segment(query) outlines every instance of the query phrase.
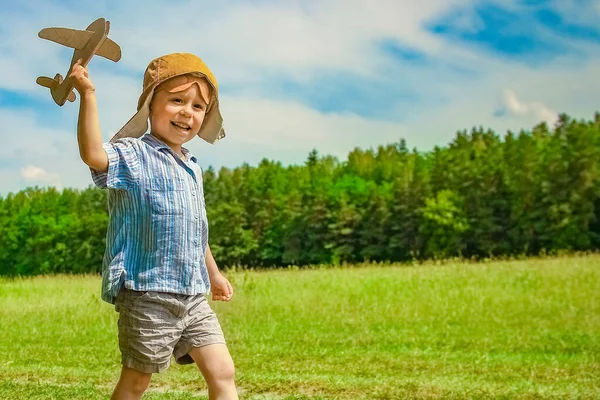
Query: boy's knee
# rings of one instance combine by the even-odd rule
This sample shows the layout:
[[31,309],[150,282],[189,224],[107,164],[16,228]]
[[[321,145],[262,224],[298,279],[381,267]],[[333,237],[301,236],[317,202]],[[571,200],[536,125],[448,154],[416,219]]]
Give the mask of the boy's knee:
[[131,391],[136,394],[141,395],[145,392],[148,387],[150,383],[151,377],[151,375],[145,376],[136,376],[131,383]]
[[210,377],[213,380],[218,382],[229,381],[233,381],[235,377],[235,368],[232,360],[230,357],[226,357],[218,361],[212,362],[208,370]]
[[235,377],[235,367],[233,362],[230,358],[228,362],[223,366],[222,373],[222,378],[225,380],[233,380]]
[[118,386],[119,386],[125,391],[137,397],[141,397],[141,395],[145,392],[149,385],[151,380],[152,374],[144,373],[135,370],[130,368],[124,367],[121,376]]
[[220,344],[213,346],[205,346],[207,347],[193,349],[190,354],[199,367],[207,382],[218,382],[233,381],[235,377],[235,369],[233,361],[226,347]]

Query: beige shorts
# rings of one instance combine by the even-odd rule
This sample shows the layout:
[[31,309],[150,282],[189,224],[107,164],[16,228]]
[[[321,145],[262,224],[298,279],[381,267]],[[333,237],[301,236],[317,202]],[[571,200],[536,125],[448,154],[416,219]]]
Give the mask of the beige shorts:
[[173,355],[178,364],[189,364],[194,362],[188,353],[191,349],[219,343],[225,344],[224,336],[217,318],[204,295],[193,296],[158,292],[142,292],[121,288],[115,300],[115,308],[119,315],[118,325],[119,343],[123,366],[147,373],[154,373],[166,370]]

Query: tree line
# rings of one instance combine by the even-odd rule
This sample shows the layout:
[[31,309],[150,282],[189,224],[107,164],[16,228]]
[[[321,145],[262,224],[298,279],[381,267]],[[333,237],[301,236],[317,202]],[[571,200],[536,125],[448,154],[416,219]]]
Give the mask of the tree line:
[[[600,242],[600,113],[590,121],[574,120],[563,113],[553,128],[541,123],[529,131],[509,132],[502,137],[491,130],[480,128],[458,132],[450,145],[423,152],[409,149],[404,140],[370,149],[353,149],[343,161],[312,150],[304,164],[287,166],[265,159],[256,167],[245,165],[235,168],[205,169],[204,188],[210,228],[210,246],[220,266],[275,267],[293,265],[356,263],[366,261],[397,262],[455,257],[478,258],[574,251],[598,250]],[[106,192],[93,187],[82,190],[34,187],[0,198],[0,275],[28,275],[48,273],[86,273],[100,271],[104,248],[107,219]]]

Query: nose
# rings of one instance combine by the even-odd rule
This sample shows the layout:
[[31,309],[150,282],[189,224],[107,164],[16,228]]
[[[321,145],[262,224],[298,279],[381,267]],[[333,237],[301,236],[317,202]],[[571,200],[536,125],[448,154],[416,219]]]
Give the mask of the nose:
[[189,104],[185,104],[180,111],[180,114],[184,115],[182,116],[190,117],[192,114],[192,109],[191,111],[192,106]]

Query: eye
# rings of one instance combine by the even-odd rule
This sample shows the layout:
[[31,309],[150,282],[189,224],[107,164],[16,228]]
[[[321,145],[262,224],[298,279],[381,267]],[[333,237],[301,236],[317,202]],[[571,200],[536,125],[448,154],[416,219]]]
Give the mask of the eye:
[[204,110],[204,106],[201,104],[194,104],[194,107],[199,110],[203,111]]
[[172,101],[176,103],[180,103],[183,101],[179,98],[173,98]]

